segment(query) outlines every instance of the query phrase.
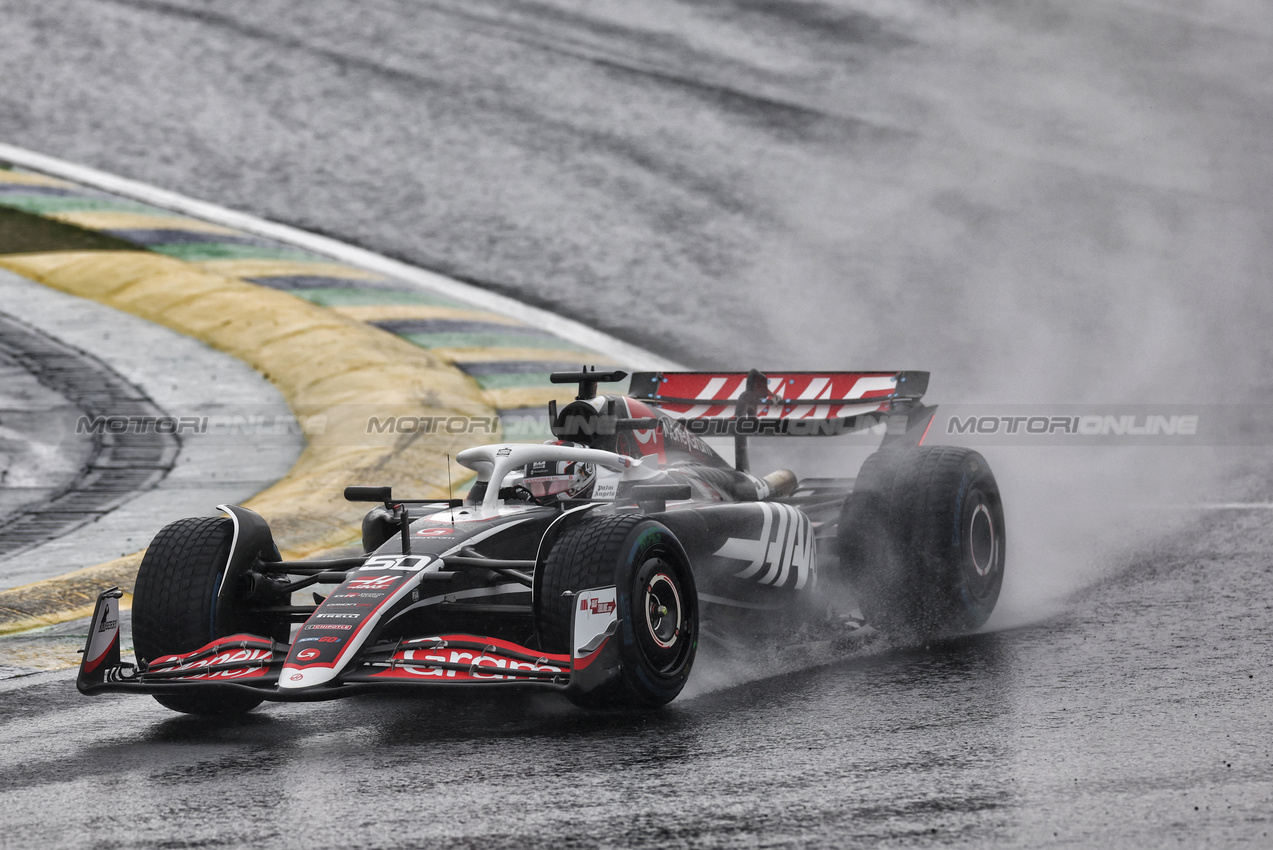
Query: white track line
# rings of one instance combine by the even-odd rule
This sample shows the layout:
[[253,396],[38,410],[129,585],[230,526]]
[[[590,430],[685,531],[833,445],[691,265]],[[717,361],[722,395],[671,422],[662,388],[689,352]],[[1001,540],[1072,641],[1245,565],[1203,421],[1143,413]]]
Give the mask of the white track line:
[[0,142],[0,158],[13,164],[152,205],[303,248],[346,264],[404,281],[427,291],[465,301],[479,308],[513,317],[596,351],[630,367],[675,371],[686,367],[572,320],[502,295],[329,238],[194,199],[160,188]]

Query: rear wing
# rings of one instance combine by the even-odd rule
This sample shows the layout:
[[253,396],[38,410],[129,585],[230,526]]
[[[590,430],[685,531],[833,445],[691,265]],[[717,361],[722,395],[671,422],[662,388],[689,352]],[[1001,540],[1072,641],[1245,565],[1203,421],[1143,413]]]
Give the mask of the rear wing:
[[632,375],[629,395],[683,421],[692,432],[701,435],[735,435],[737,468],[747,470],[746,437],[764,435],[823,435],[855,430],[860,421],[889,423],[885,441],[919,444],[936,409],[919,403],[928,386],[929,373],[921,371],[802,372],[761,372],[753,370],[746,373],[710,372],[643,372]]
[[[894,408],[919,401],[927,389],[929,373],[916,371],[835,372],[790,372],[762,374],[754,370],[748,373],[698,372],[643,372],[632,375],[629,396],[653,404],[679,419],[732,418],[745,415],[763,419],[841,419],[864,414],[889,412]],[[738,410],[740,403],[747,407],[754,402],[754,409],[746,412]]]

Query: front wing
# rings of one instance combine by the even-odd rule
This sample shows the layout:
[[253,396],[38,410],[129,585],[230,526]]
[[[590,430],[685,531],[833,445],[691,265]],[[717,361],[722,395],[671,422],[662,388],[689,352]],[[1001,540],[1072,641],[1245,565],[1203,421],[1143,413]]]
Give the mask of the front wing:
[[271,701],[320,701],[373,692],[442,688],[520,686],[586,694],[606,684],[619,673],[618,620],[614,610],[614,587],[578,592],[581,604],[575,608],[570,654],[544,653],[506,640],[467,634],[446,634],[372,644],[363,648],[334,678],[310,687],[279,688],[279,680],[291,647],[260,636],[240,634],[219,638],[193,652],[163,656],[143,665],[121,661],[119,625],[119,588],[112,588],[99,594],[76,685],[83,694],[114,692],[153,694],[191,694],[210,687],[248,691]]

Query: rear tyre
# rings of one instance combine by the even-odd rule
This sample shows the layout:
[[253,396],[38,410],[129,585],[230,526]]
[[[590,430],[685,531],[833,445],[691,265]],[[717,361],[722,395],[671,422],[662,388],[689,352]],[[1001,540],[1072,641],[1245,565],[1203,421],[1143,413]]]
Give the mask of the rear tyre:
[[938,446],[879,451],[867,459],[841,512],[839,532],[842,571],[857,598],[865,620],[880,630],[907,638],[925,638],[973,631],[984,624],[993,610],[1002,586],[1005,560],[1004,512],[996,480],[982,455],[962,447]]
[[[228,560],[233,534],[233,522],[227,517],[181,519],[163,528],[148,547],[137,576],[132,611],[134,649],[139,659],[150,661],[162,656],[195,651],[216,638],[251,630],[244,617],[232,609],[218,618],[216,601]],[[167,708],[184,713],[208,715],[238,714],[249,711],[263,700],[250,693],[209,685],[200,687],[198,694],[155,695],[155,699]]]
[[621,672],[616,680],[589,694],[571,696],[577,704],[587,708],[622,707],[658,707],[677,697],[688,679],[697,649],[697,595],[687,556],[671,530],[659,523],[639,515],[591,517],[565,530],[555,542],[545,562],[543,580],[534,605],[541,646],[549,652],[569,653],[575,598],[562,593],[615,585]]

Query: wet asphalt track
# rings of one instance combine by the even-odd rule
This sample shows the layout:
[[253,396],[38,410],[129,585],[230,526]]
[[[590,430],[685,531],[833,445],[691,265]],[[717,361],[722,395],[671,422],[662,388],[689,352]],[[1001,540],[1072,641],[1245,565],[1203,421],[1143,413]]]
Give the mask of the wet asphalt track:
[[[1273,100],[1268,91],[1273,21],[1256,3],[762,3],[537,3],[225,3],[57,0],[3,4],[0,116],[7,141],[325,232],[522,295],[682,359],[702,364],[932,368],[937,400],[1055,403],[1269,400],[1268,274],[1273,265]],[[554,702],[377,702],[273,707],[226,727],[171,716],[146,699],[79,699],[63,678],[5,685],[0,694],[5,838],[15,846],[520,846],[526,837],[561,846],[844,846],[849,845],[1266,846],[1273,809],[1273,734],[1270,730],[1270,510],[1192,510],[1149,505],[1273,501],[1268,451],[1085,450],[984,447],[1003,483],[1011,524],[1010,577],[995,632],[928,648],[839,648],[804,637],[799,656],[701,664],[696,692],[656,716],[587,717]]]
[[[5,823],[13,846],[263,846],[438,847],[897,846],[1267,846],[1270,827],[1268,659],[1268,601],[1245,593],[1207,593],[1217,571],[1242,588],[1264,583],[1266,568],[1248,553],[1225,551],[1241,528],[1227,523],[1168,558],[1143,563],[1089,591],[1070,614],[1047,623],[919,648],[805,646],[820,661],[840,653],[845,661],[699,693],[655,715],[587,716],[554,699],[353,700],[339,704],[275,706],[230,723],[173,716],[143,698],[79,699],[65,678],[0,693],[0,722],[6,744]],[[749,661],[772,671],[782,663],[772,656]],[[1268,547],[1268,532],[1246,545]]]

